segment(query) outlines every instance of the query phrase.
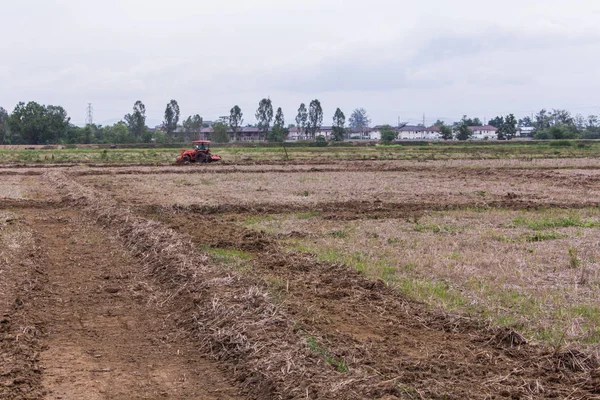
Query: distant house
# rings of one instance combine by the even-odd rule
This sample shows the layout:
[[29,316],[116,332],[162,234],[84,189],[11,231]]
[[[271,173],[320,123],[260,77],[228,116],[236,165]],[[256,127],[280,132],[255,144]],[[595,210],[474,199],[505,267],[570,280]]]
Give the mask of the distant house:
[[472,139],[477,140],[493,140],[497,139],[497,133],[498,129],[496,127],[489,125],[484,126],[468,126],[472,133]]
[[437,126],[433,126],[426,128],[424,132],[424,136],[426,140],[440,140],[440,128]]
[[319,136],[321,136],[325,137],[326,140],[332,140],[333,128],[332,126],[321,126],[317,132],[315,134],[315,138]]
[[381,130],[376,128],[374,128],[370,130],[369,135],[369,140],[374,141],[380,141],[381,139]]
[[[345,138],[351,140],[379,140],[380,136],[374,135],[373,134],[378,132],[371,128],[364,128],[358,129],[350,128],[346,128],[346,133]],[[307,131],[297,127],[291,127],[289,131],[286,141],[290,142],[297,141],[309,141],[313,139]],[[333,139],[333,126],[321,126],[315,134],[315,137],[322,136],[329,140]]]
[[533,137],[535,132],[535,128],[533,127],[521,127],[517,129],[517,136],[522,137]]
[[[237,133],[238,141],[243,142],[256,142],[261,140],[261,134],[262,136],[261,130],[257,127],[244,127]],[[231,140],[233,140],[234,134],[231,129],[227,132],[230,134]]]
[[407,125],[398,129],[397,128],[398,134],[397,140],[440,140],[440,132],[439,127],[435,126],[430,127],[410,125]]
[[290,142],[299,141],[304,141],[309,140],[308,135],[305,129],[300,128],[296,127],[291,127],[293,128],[289,128],[288,134],[286,140],[286,141]]
[[[376,130],[373,128],[365,127],[361,127],[363,128],[347,128],[347,137],[351,140],[373,140],[372,135]],[[380,138],[380,133],[379,136]]]
[[[237,133],[238,142],[254,142],[261,141],[261,131],[256,127],[241,127]],[[214,131],[212,126],[207,128],[202,128],[198,136],[198,140],[210,140],[210,136]],[[234,141],[234,134],[233,130],[229,127],[228,133],[230,137],[230,141]]]

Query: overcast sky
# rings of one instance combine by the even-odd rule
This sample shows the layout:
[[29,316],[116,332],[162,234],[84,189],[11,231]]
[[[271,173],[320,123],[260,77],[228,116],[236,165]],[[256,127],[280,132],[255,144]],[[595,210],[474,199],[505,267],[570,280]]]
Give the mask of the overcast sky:
[[0,105],[11,111],[19,100],[64,106],[75,124],[84,124],[88,101],[93,103],[95,123],[111,123],[122,118],[139,98],[146,104],[149,126],[161,122],[167,101],[175,98],[180,104],[182,117],[199,112],[207,121],[229,113],[230,108],[237,103],[244,113],[245,123],[252,122],[259,100],[269,95],[275,107],[282,106],[287,123],[293,123],[299,103],[318,98],[324,107],[324,124],[330,124],[336,106],[349,115],[353,108],[365,107],[375,124],[396,123],[397,119],[417,123],[425,112],[428,125],[438,118],[458,119],[464,114],[486,118],[513,112],[519,117],[544,108],[565,108],[580,114],[600,114],[600,0],[453,0],[404,1],[400,0],[202,0],[105,0],[92,2],[87,0],[2,0],[0,14]]

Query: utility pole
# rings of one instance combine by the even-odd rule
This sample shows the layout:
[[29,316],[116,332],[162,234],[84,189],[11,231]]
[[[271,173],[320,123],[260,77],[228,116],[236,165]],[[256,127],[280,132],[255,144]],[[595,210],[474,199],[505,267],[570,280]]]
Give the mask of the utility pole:
[[86,126],[89,125],[93,125],[93,110],[92,103],[88,103],[86,121]]
[[426,117],[425,119],[425,113],[423,113],[423,127],[425,127],[425,121]]

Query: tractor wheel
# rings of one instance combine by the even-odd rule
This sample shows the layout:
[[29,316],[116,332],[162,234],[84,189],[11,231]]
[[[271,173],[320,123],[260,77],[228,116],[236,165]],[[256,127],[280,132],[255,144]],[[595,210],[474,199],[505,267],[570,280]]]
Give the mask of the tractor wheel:
[[203,163],[207,162],[207,154],[203,153],[197,153],[195,157],[195,161],[198,163]]
[[185,155],[187,156],[182,157],[184,158],[182,159],[184,164],[189,164],[191,160],[189,156]]

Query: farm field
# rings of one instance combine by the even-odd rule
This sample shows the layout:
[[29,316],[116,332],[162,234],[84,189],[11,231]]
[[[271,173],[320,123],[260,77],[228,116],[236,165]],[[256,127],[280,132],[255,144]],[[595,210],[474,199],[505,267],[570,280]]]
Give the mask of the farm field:
[[[289,161],[314,164],[337,162],[341,160],[403,160],[420,162],[438,160],[450,161],[455,160],[517,160],[528,161],[540,159],[566,159],[595,157],[600,149],[600,141],[592,140],[525,141],[499,142],[476,141],[462,142],[401,142],[390,145],[381,145],[373,143],[345,143],[322,147],[299,143],[287,143],[285,149],[279,144],[272,143],[268,145],[252,144],[212,144],[213,153],[223,156],[223,163],[233,165]],[[152,147],[155,145],[118,145],[113,150],[106,145],[26,146],[0,146],[0,163],[55,164],[115,164],[166,165],[171,164],[180,153],[181,148],[189,148],[190,144],[172,144],[168,148]]]
[[[501,399],[600,398],[598,347],[600,340],[600,161],[589,152],[593,147],[568,147],[574,156],[515,153],[506,158],[491,156],[444,158],[425,156],[425,149],[414,158],[404,158],[406,149],[390,149],[391,157],[362,157],[350,152],[335,157],[333,149],[317,157],[312,149],[287,161],[266,151],[251,159],[230,157],[224,164],[178,166],[140,162],[83,157],[66,160],[7,160],[0,168],[0,399],[144,399],[153,398],[194,399]],[[498,148],[491,146],[488,154],[499,154]]]

